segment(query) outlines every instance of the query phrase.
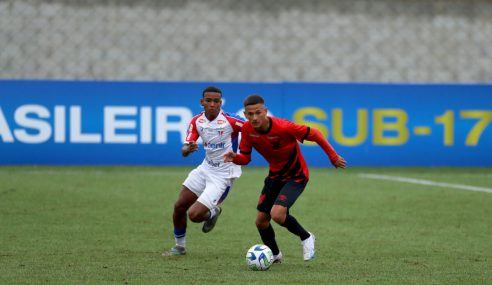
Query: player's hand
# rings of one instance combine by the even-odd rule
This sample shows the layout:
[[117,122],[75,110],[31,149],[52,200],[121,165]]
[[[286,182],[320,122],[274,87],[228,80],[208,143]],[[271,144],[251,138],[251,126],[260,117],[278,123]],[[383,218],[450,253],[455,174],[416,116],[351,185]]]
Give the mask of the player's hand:
[[336,160],[333,164],[336,168],[340,168],[345,169],[346,167],[346,161],[343,157],[339,156],[338,157],[337,162]]
[[189,154],[198,150],[198,144],[196,142],[192,141],[187,144],[184,144],[181,150],[184,157],[187,157]]
[[232,151],[227,152],[229,153],[224,154],[224,162],[233,162],[234,158],[236,157],[236,153]]

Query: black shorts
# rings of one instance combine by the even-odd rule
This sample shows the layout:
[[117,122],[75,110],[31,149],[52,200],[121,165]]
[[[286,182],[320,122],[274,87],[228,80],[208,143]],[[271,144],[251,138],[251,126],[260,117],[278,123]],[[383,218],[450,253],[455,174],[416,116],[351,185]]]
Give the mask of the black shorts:
[[258,201],[257,210],[263,212],[270,214],[273,205],[280,205],[289,208],[294,204],[297,199],[302,193],[306,186],[306,184],[304,183],[295,182],[293,178],[284,182],[277,180],[273,180],[267,177],[264,182],[264,186]]

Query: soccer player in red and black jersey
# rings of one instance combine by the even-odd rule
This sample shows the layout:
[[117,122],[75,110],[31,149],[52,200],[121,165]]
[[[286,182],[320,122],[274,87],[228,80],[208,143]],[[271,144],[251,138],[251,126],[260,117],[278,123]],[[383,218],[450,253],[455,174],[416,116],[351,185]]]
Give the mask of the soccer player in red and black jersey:
[[304,190],[309,179],[308,168],[302,154],[298,143],[306,140],[315,142],[324,150],[333,166],[337,168],[346,168],[346,160],[338,155],[319,130],[303,125],[299,125],[284,119],[267,116],[267,109],[264,105],[263,97],[256,95],[250,95],[244,100],[245,116],[248,120],[243,126],[239,154],[231,151],[224,155],[224,162],[233,162],[239,165],[247,165],[251,160],[252,148],[256,149],[269,163],[269,173],[264,182],[264,186],[258,201],[256,223],[259,233],[264,244],[270,247],[274,255],[274,262],[282,262],[283,257],[275,239],[275,233],[270,223],[271,218],[280,225],[286,228],[292,233],[300,237],[303,245],[303,254],[304,260],[308,261],[314,258],[315,251],[314,244],[315,238],[313,234],[305,230],[295,218],[288,211]]

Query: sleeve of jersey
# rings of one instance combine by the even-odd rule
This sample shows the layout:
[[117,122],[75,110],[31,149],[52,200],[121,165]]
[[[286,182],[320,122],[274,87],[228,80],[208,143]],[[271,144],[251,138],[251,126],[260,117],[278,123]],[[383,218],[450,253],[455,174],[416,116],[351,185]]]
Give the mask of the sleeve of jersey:
[[234,164],[241,165],[247,165],[251,160],[251,154],[247,155],[240,153],[238,154],[237,154],[233,161]]
[[314,128],[308,128],[305,138],[307,140],[316,142],[325,152],[328,156],[331,162],[334,163],[338,160],[338,155],[334,149],[329,142],[325,139],[320,131]]
[[309,133],[310,128],[304,125],[300,125],[287,120],[283,120],[282,122],[281,120],[282,126],[283,128],[288,130],[298,141],[303,142],[307,137]]
[[197,140],[199,136],[199,134],[196,127],[196,117],[194,117],[190,123],[186,137],[185,142],[186,143],[193,142]]
[[229,122],[232,127],[234,132],[238,133],[239,131],[240,133],[244,124],[244,120],[241,119],[243,118],[237,117],[232,117],[231,115],[227,114],[226,113],[226,118]]
[[242,134],[242,138],[240,144],[240,148],[239,146],[240,153],[237,154],[233,161],[233,163],[237,164],[238,165],[246,165],[251,161],[251,157],[252,147],[247,137],[247,134],[243,132]]

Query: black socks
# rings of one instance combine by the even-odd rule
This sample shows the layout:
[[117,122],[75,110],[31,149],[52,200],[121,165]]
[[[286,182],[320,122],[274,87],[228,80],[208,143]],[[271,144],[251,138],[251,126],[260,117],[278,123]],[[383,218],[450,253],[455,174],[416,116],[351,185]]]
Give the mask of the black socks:
[[292,233],[298,236],[303,240],[307,239],[310,235],[298,222],[293,216],[289,215],[288,214],[284,222],[281,226],[285,227],[286,228]]
[[264,244],[268,246],[272,251],[274,255],[280,254],[279,253],[279,249],[276,242],[275,237],[275,233],[271,225],[270,223],[267,229],[258,229],[259,233]]
[[[311,235],[303,228],[293,216],[289,215],[288,214],[284,222],[281,226],[285,227],[292,233],[300,237],[301,241],[306,239]],[[274,255],[279,254],[279,249],[275,239],[275,233],[271,224],[265,229],[258,229],[259,233],[264,244],[268,246],[272,251]]]

